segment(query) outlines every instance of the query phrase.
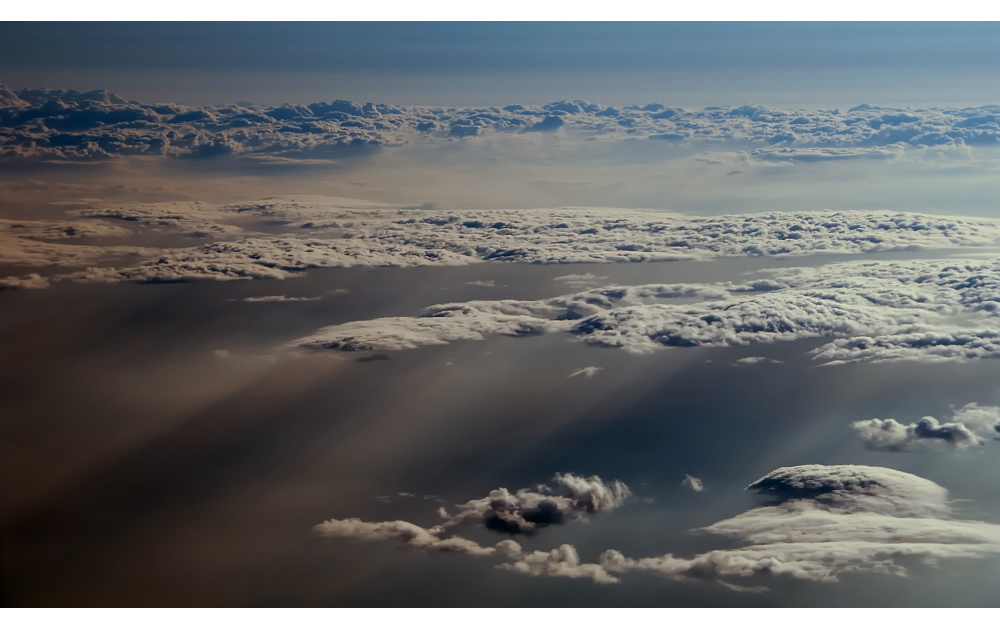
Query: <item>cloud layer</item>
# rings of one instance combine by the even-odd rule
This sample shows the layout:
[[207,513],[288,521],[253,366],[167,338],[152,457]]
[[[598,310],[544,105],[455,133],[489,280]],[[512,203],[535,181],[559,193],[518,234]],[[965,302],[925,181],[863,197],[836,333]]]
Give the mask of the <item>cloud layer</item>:
[[[288,278],[313,267],[469,265],[486,262],[560,263],[698,260],[732,256],[794,256],[814,254],[842,254],[991,245],[1000,237],[1000,222],[988,219],[874,211],[777,212],[703,217],[674,213],[611,209],[575,208],[523,210],[474,210],[439,212],[330,197],[298,196],[222,205],[190,202],[95,207],[71,212],[74,218],[64,221],[7,222],[0,225],[4,264],[90,267],[64,277],[81,282],[169,282],[173,281]],[[171,232],[211,240],[199,246],[158,249],[52,242],[84,235],[123,240],[133,232]],[[584,287],[601,280],[590,273],[561,277],[569,286]],[[95,266],[130,254],[139,261],[121,266]]]
[[911,147],[994,145],[1000,138],[1000,107],[992,105],[963,108],[894,109],[862,105],[846,110],[783,110],[751,105],[682,109],[655,103],[616,108],[583,101],[563,101],[540,105],[512,105],[477,108],[425,107],[353,102],[345,100],[264,108],[247,103],[204,108],[128,101],[104,90],[90,91],[27,89],[14,91],[0,85],[0,158],[27,160],[88,160],[140,155],[185,158],[245,156],[260,160],[310,160],[331,158],[403,144],[505,134],[573,134],[592,141],[708,144],[735,143],[752,146],[751,160],[808,161],[865,158],[888,159]]

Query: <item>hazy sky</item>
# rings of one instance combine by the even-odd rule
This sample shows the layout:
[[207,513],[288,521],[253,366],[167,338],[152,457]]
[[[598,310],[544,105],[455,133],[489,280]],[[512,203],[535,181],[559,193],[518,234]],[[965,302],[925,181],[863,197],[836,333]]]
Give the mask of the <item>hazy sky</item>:
[[977,104],[997,101],[997,68],[1000,57],[1000,24],[990,23],[659,22],[655,23],[520,22],[130,23],[7,23],[0,25],[0,82],[12,87],[106,88],[131,99],[202,105],[249,100],[266,105],[336,99],[413,104],[480,106],[580,98],[615,105],[658,101],[679,106],[754,103],[778,106],[845,106],[868,100],[886,105]]

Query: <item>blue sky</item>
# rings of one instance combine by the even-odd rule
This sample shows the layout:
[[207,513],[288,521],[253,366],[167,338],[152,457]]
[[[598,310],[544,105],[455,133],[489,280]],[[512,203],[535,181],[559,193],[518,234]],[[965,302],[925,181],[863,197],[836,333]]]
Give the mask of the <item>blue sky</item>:
[[66,23],[7,23],[0,26],[0,82],[12,87],[107,88],[134,99],[203,104],[249,100],[263,104],[336,99],[430,105],[496,105],[580,98],[616,105],[657,101],[680,106],[753,103],[781,106],[843,106],[865,101],[891,105],[978,104],[996,101],[1000,58],[1000,26],[996,23],[875,22],[859,23],[795,22],[433,22]]

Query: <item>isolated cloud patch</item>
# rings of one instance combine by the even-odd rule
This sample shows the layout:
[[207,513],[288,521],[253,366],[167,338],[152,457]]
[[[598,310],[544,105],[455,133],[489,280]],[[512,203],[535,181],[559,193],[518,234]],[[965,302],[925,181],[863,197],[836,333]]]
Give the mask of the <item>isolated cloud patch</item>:
[[700,492],[704,491],[704,484],[702,480],[698,478],[691,475],[686,474],[681,482],[683,486],[695,492]]
[[933,417],[927,416],[914,423],[903,424],[893,419],[873,419],[854,422],[852,427],[869,448],[875,450],[898,451],[910,451],[936,445],[946,445],[956,449],[962,449],[983,446],[990,440],[1000,437],[1000,408],[979,406],[975,403],[970,403],[953,414],[950,422],[940,422]]

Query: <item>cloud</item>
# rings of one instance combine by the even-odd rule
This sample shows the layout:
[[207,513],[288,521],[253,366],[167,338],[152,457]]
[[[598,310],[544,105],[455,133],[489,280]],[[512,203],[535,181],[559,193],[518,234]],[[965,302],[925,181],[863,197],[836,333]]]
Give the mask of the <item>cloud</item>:
[[606,485],[598,476],[584,478],[569,474],[557,474],[550,485],[541,484],[532,489],[522,489],[512,493],[505,488],[498,488],[485,497],[457,505],[458,511],[443,524],[442,528],[446,529],[467,521],[481,522],[486,528],[510,534],[533,534],[540,528],[575,520],[579,520],[620,507],[632,493],[626,485],[617,480]]
[[441,515],[445,522],[428,529],[403,521],[371,523],[355,518],[329,520],[314,527],[313,531],[322,536],[351,538],[369,541],[394,541],[422,551],[456,552],[479,557],[493,557],[504,561],[498,568],[533,575],[546,575],[579,578],[589,578],[598,583],[614,583],[619,581],[599,565],[582,563],[575,549],[567,544],[548,552],[539,551],[525,552],[515,540],[506,539],[493,546],[483,546],[471,540],[449,534],[448,530],[464,523],[473,522],[500,533],[530,535],[540,528],[586,518],[618,507],[632,494],[627,486],[617,480],[606,485],[597,475],[586,478],[568,474],[557,474],[549,485],[544,484],[512,493],[505,488],[498,488],[484,498],[456,505],[458,512],[451,516],[441,507]]
[[552,281],[575,287],[583,287],[596,285],[609,277],[601,276],[588,272],[581,274],[571,274],[555,277]]
[[282,295],[275,295],[271,296],[256,296],[243,298],[243,302],[290,302],[317,301],[323,298],[319,297],[289,297]]
[[479,280],[466,282],[463,284],[471,286],[488,287],[494,287],[495,285],[493,280]]
[[704,489],[704,485],[701,479],[698,478],[691,475],[686,474],[681,482],[683,486],[688,488],[696,492],[702,492]]
[[569,378],[572,378],[578,376],[583,376],[588,379],[592,378],[604,369],[602,367],[592,366],[587,367],[583,368],[574,371],[570,373]]
[[973,402],[954,413],[951,422],[942,423],[929,415],[912,424],[903,424],[893,419],[874,419],[858,421],[851,425],[869,448],[875,450],[898,451],[908,451],[937,444],[945,444],[953,448],[960,449],[983,446],[1000,431],[1000,407],[983,407]]
[[[618,109],[584,101],[563,101],[542,106],[517,106],[469,108],[430,107],[337,101],[264,108],[248,103],[207,107],[131,102],[102,90],[83,93],[70,90],[11,90],[0,85],[0,158],[19,160],[104,160],[130,156],[200,159],[236,157],[292,162],[334,159],[404,145],[514,134],[563,131],[585,136],[597,142],[670,142],[711,145],[727,142],[751,146],[748,161],[808,161],[863,158],[889,159],[903,151],[925,147],[993,145],[1000,139],[997,107],[902,109],[872,107],[848,110],[784,110],[752,105],[682,109],[653,104]],[[104,95],[84,98],[81,94]]]
[[47,279],[36,273],[32,273],[19,277],[14,276],[0,277],[0,290],[13,289],[41,289],[48,288],[50,285]]
[[757,356],[753,356],[751,357],[745,357],[737,360],[734,364],[739,366],[746,365],[750,365],[762,363],[783,363],[783,361],[767,358],[769,357]]
[[[563,332],[590,346],[619,348],[638,355],[666,348],[734,346],[827,337],[833,340],[809,352],[818,365],[836,365],[852,362],[919,361],[960,361],[1000,357],[1000,331],[993,328],[1000,309],[1000,259],[958,261],[950,260],[866,261],[759,271],[764,277],[741,283],[606,286],[543,300],[485,300],[429,306],[417,317],[381,318],[326,327],[309,336],[290,342],[292,346],[349,350],[402,350],[460,340],[478,340],[492,334],[519,336]],[[755,356],[738,360],[736,366],[776,360]]]
[[[515,210],[464,210],[445,213],[396,207],[365,207],[365,202],[317,197],[291,197],[220,206],[189,203],[155,204],[80,211],[81,216],[119,219],[142,226],[178,230],[191,235],[237,238],[193,247],[158,250],[156,257],[122,269],[95,269],[74,278],[83,281],[160,281],[289,277],[288,273],[315,267],[468,265],[484,262],[577,263],[584,262],[639,262],[706,259],[730,256],[793,256],[823,253],[850,253],[990,245],[1000,238],[1000,222],[993,220],[873,211],[839,212],[783,212],[702,217],[672,213],[580,208]],[[250,233],[239,239],[247,222],[279,222],[287,226],[281,236]],[[604,278],[589,273],[556,278],[573,286],[588,286]]]
[[747,487],[770,497],[771,503],[703,528],[705,532],[733,537],[747,543],[741,547],[709,551],[687,559],[669,554],[658,557],[632,559],[615,550],[605,551],[599,563],[611,573],[646,572],[677,580],[786,577],[804,580],[834,582],[844,573],[862,571],[905,576],[908,570],[896,561],[904,559],[920,560],[931,565],[942,559],[979,558],[1000,553],[1000,525],[955,519],[945,489],[926,479],[886,468],[853,465],[833,466],[808,465],[777,469]]
[[[956,518],[946,490],[928,479],[886,468],[856,465],[803,465],[776,469],[746,487],[765,499],[765,504],[700,529],[705,532],[734,538],[742,545],[703,552],[690,558],[668,555],[633,559],[612,548],[601,554],[598,563],[583,563],[576,549],[566,543],[550,551],[527,551],[510,538],[490,547],[445,532],[461,521],[455,519],[428,529],[403,521],[368,523],[355,518],[327,521],[313,528],[317,534],[375,541],[392,541],[423,551],[450,551],[500,560],[498,568],[527,574],[591,579],[598,583],[617,583],[619,573],[644,572],[675,580],[712,582],[738,591],[759,592],[768,588],[758,581],[785,578],[834,583],[845,573],[870,572],[905,577],[909,570],[899,561],[916,560],[931,566],[942,560],[985,557],[1000,554],[1000,525]],[[519,512],[518,521],[523,521],[529,505],[541,505],[530,495],[538,491],[521,490],[521,503],[510,500],[511,493],[498,489],[490,497],[461,505],[472,520],[484,523],[490,511]],[[590,491],[592,512],[603,511],[619,504],[621,499],[598,499],[615,491],[592,476],[589,480],[565,475],[567,483],[560,496]],[[757,586],[730,582],[748,578],[758,579]]]

